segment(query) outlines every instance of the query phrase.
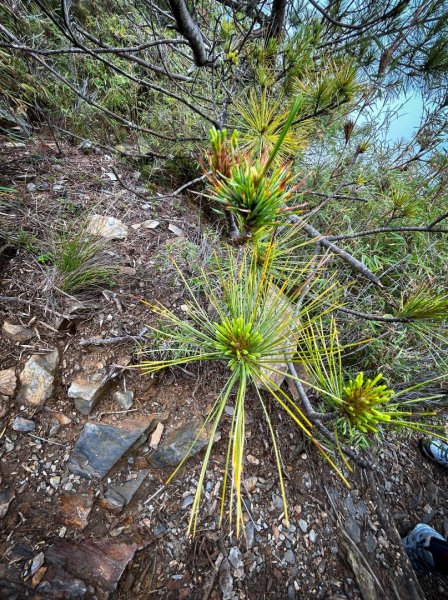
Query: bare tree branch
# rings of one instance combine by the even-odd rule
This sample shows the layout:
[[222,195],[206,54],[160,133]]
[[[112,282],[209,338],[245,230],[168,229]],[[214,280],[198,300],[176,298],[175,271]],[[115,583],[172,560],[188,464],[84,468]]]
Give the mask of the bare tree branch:
[[328,237],[323,235],[317,230],[309,224],[304,222],[301,218],[296,215],[291,215],[291,221],[301,223],[304,231],[318,243],[327,248],[335,254],[339,256],[346,262],[361,273],[364,276],[377,286],[382,287],[383,286],[379,279],[363,263],[341,248],[333,243]]
[[202,34],[198,26],[192,18],[185,4],[184,0],[168,0],[171,9],[176,21],[178,31],[188,40],[194,56],[195,60],[197,66],[205,66],[208,62],[207,54],[203,39]]

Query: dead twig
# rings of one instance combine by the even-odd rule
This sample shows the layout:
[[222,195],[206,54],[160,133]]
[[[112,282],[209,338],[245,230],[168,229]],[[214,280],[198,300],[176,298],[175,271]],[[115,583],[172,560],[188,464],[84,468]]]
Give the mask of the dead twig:
[[344,307],[337,307],[336,311],[342,312],[356,316],[361,318],[367,320],[382,322],[390,322],[409,323],[417,320],[407,317],[390,317],[378,315],[364,313],[351,309]]
[[296,215],[291,215],[291,222],[300,222],[304,231],[311,237],[315,239],[316,243],[327,248],[357,270],[364,276],[377,286],[384,287],[380,281],[366,265],[338,246],[334,244],[329,237],[322,234],[308,223],[305,223],[301,218]]
[[130,335],[118,336],[110,338],[84,338],[80,340],[79,344],[80,346],[93,345],[97,346],[123,343],[131,341],[137,342],[145,338],[145,335],[148,330],[146,326],[136,335]]
[[127,191],[128,191],[146,202],[148,201],[147,197],[140,193],[134,190],[125,184],[122,179],[118,174],[116,170],[112,167],[111,166],[111,171],[115,176],[119,184]]
[[221,565],[224,559],[224,554],[220,553],[217,558],[213,566],[212,570],[208,579],[203,588],[202,596],[204,600],[208,600],[209,597],[212,590]]
[[373,235],[381,233],[396,232],[398,233],[403,232],[418,232],[439,233],[446,234],[448,233],[448,229],[433,229],[434,225],[444,219],[446,217],[443,217],[428,226],[419,226],[397,227],[382,227],[370,230],[363,231],[351,234],[347,234],[335,236],[326,236],[325,239],[330,242],[345,240],[350,239],[354,239],[365,236]]
[[[0,296],[0,302],[21,304],[30,306],[32,305],[36,305],[36,300],[31,301],[17,297]],[[47,307],[42,307],[43,312],[49,312],[56,315],[56,316],[70,320],[71,318],[70,316],[62,314],[55,310]]]

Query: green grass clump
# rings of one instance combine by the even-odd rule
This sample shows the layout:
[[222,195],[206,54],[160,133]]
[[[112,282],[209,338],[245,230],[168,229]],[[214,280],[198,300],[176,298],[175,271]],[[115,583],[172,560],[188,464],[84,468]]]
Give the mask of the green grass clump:
[[117,266],[110,264],[109,258],[105,253],[108,247],[108,240],[89,234],[85,231],[60,233],[53,237],[46,258],[51,262],[53,269],[53,278],[55,286],[65,293],[72,294],[89,291],[113,284],[113,277],[117,272]]

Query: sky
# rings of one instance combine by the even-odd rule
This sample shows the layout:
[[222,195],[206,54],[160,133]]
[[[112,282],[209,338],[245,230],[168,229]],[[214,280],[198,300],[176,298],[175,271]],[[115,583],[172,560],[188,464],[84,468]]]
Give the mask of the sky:
[[422,97],[418,94],[413,94],[407,97],[403,95],[389,105],[390,109],[400,108],[397,117],[390,122],[390,127],[388,135],[388,141],[397,141],[401,139],[409,140],[418,128],[423,112],[423,102]]

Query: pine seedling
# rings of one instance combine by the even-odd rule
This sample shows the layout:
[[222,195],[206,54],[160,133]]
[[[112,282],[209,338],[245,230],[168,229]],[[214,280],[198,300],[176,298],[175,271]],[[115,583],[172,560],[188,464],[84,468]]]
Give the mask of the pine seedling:
[[[288,516],[285,490],[282,475],[280,453],[268,408],[257,386],[261,382],[279,408],[285,411],[302,432],[314,443],[325,458],[343,478],[342,474],[314,435],[312,424],[295,401],[278,386],[271,373],[279,373],[279,364],[286,360],[295,361],[295,341],[302,327],[302,319],[311,321],[332,309],[338,296],[337,283],[333,283],[301,308],[298,315],[284,309],[286,292],[292,303],[296,300],[307,277],[307,268],[290,274],[290,279],[277,289],[269,270],[269,259],[260,268],[255,251],[245,250],[241,257],[231,248],[224,267],[216,258],[216,274],[203,273],[207,312],[201,305],[180,271],[180,275],[190,296],[186,317],[180,317],[161,304],[150,305],[153,312],[159,317],[161,325],[148,327],[170,342],[174,355],[170,358],[166,357],[166,349],[161,350],[161,357],[142,361],[138,366],[145,375],[167,368],[199,361],[220,361],[228,367],[228,378],[202,427],[210,427],[210,440],[203,461],[189,523],[189,532],[195,534],[203,485],[215,435],[223,417],[225,407],[233,400],[234,408],[228,443],[222,490],[220,515],[222,521],[228,492],[230,497],[230,523],[235,518],[237,536],[243,527],[241,488],[245,452],[245,413],[248,389],[252,388],[259,402],[270,432],[279,474],[280,486],[287,520]],[[186,457],[171,476],[170,481],[189,455],[187,451]],[[151,352],[157,357],[157,348]]]

